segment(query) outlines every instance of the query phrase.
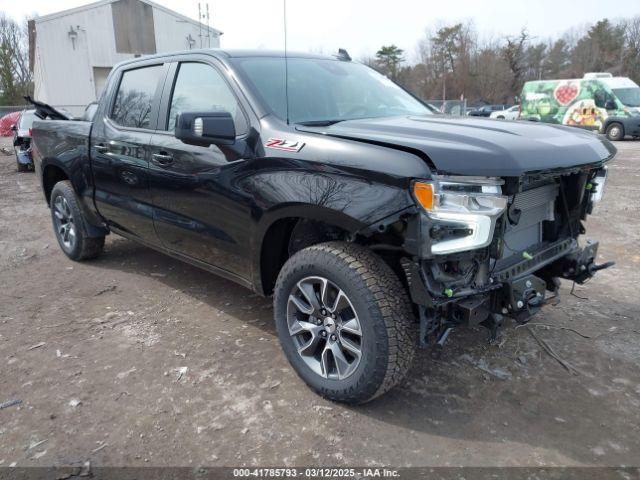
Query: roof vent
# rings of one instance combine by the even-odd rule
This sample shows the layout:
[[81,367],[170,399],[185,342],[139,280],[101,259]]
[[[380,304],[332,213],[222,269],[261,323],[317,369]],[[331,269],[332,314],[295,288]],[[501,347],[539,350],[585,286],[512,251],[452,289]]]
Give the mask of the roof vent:
[[613,74],[606,72],[589,72],[584,74],[583,79],[589,79],[608,78],[613,78]]

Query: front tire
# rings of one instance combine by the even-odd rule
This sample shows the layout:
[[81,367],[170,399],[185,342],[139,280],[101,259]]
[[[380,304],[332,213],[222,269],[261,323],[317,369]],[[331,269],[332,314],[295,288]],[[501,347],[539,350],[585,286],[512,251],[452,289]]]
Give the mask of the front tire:
[[606,130],[606,134],[607,138],[611,141],[622,141],[625,135],[624,128],[622,124],[616,122],[612,122],[611,124],[607,126]]
[[57,182],[52,190],[50,201],[51,216],[55,235],[62,250],[71,260],[78,261],[94,258],[102,252],[105,240],[105,236],[89,237],[86,232],[83,215],[74,190],[69,180]]
[[274,315],[280,341],[287,358],[300,377],[317,393],[331,400],[354,404],[367,402],[384,393],[403,380],[412,363],[417,343],[415,324],[408,297],[401,283],[390,267],[371,251],[361,246],[342,242],[331,242],[311,246],[296,253],[286,262],[277,279],[274,296]]

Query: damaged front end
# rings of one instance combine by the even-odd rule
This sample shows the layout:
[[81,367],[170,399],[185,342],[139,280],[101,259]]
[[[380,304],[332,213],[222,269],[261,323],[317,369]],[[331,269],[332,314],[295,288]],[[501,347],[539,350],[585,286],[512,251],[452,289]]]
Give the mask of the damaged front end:
[[599,243],[587,241],[585,246],[579,246],[578,235],[585,233],[582,222],[601,198],[606,178],[606,167],[600,166],[569,171],[544,173],[518,178],[448,177],[437,176],[429,181],[416,181],[412,191],[421,211],[407,220],[403,249],[412,257],[404,257],[401,262],[413,302],[418,308],[420,323],[420,341],[422,345],[443,344],[452,328],[462,325],[483,325],[489,328],[493,339],[505,316],[510,317],[520,323],[526,323],[545,303],[548,291],[557,294],[561,277],[582,284],[601,269],[611,266],[613,261],[599,266],[595,262]]

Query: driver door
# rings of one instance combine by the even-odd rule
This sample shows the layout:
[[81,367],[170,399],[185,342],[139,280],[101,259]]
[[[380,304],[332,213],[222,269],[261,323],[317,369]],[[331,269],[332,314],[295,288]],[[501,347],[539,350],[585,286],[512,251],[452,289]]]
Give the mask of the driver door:
[[[171,251],[248,278],[249,264],[244,243],[249,237],[247,229],[250,224],[248,202],[235,187],[234,178],[249,150],[244,139],[248,130],[248,122],[242,107],[224,74],[212,64],[204,60],[180,62],[173,65],[163,93],[163,106],[156,131],[150,141],[149,186],[154,207],[154,226],[163,246]],[[227,111],[233,116],[237,135],[235,144],[230,146],[211,145],[207,147],[186,144],[174,137],[176,116],[181,112]]]

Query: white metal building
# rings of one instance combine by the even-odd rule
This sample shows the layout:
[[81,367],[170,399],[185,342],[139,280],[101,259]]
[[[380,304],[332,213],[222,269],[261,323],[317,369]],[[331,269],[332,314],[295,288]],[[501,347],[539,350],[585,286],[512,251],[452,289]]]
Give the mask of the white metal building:
[[40,17],[30,22],[29,29],[31,67],[34,75],[34,97],[38,100],[66,109],[74,115],[81,115],[86,105],[97,99],[103,89],[108,74],[113,66],[119,62],[134,57],[150,54],[199,48],[219,48],[219,38],[222,32],[147,0],[102,0],[88,5]]

